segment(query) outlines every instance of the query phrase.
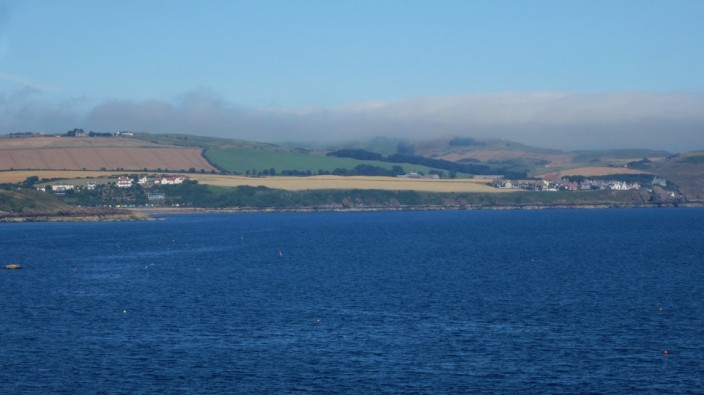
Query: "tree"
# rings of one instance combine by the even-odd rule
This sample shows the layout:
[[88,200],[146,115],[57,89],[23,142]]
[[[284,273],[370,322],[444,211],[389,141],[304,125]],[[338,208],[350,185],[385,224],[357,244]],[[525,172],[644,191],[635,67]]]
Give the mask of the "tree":
[[36,176],[29,176],[31,177],[27,177],[23,183],[23,186],[30,188],[34,186],[35,183],[39,181],[39,178]]

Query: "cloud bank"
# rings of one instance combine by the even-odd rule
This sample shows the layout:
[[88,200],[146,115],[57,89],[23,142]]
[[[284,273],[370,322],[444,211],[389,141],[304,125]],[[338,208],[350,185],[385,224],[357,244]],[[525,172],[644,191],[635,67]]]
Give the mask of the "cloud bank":
[[0,96],[0,132],[27,131],[61,132],[77,127],[99,131],[132,130],[159,133],[186,133],[272,142],[281,141],[335,141],[377,136],[423,139],[458,135],[479,138],[502,138],[527,144],[560,149],[648,148],[675,151],[704,149],[704,94],[625,92],[620,93],[576,94],[553,92],[513,92],[436,97],[425,97],[394,101],[373,101],[334,108],[287,109],[283,108],[254,109],[233,105],[217,95],[202,91],[187,92],[173,100],[132,101],[128,100],[107,100],[79,113],[71,103],[50,106],[26,92],[12,96]]

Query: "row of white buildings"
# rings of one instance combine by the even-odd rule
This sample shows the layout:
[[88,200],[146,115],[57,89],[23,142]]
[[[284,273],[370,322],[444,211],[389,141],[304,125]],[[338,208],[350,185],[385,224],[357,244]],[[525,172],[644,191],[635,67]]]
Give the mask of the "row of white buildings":
[[[149,183],[149,180],[147,176],[138,177],[134,178],[126,176],[122,176],[117,179],[116,186],[119,188],[131,188],[135,180],[140,185],[145,185]],[[188,179],[184,176],[160,176],[162,177],[153,178],[151,182],[156,185],[174,185],[181,184]]]
[[641,188],[640,183],[629,183],[617,180],[594,180],[588,179],[578,183],[561,179],[552,181],[547,180],[531,181],[524,181],[508,180],[498,179],[493,184],[496,188],[511,189],[520,189],[544,191],[549,191],[570,190],[574,191],[579,190],[601,190],[605,189],[618,190],[637,190]]
[[[133,186],[135,182],[140,185],[147,185],[150,181],[150,179],[146,176],[133,177],[123,176],[119,176],[115,184],[116,188],[129,188]],[[153,185],[177,185],[182,183],[188,179],[184,176],[162,176],[151,179]],[[73,184],[62,183],[51,184],[51,190],[56,193],[63,193],[67,191],[77,189],[77,186]],[[87,190],[92,190],[96,188],[96,182],[89,182],[85,185]],[[46,187],[38,187],[37,190],[46,191]]]

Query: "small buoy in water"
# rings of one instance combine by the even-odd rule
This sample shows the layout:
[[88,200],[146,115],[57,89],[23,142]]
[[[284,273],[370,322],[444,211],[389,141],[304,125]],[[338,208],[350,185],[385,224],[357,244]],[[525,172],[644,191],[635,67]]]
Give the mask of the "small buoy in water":
[[668,350],[664,350],[663,353],[666,357],[667,356],[669,355],[669,351]]

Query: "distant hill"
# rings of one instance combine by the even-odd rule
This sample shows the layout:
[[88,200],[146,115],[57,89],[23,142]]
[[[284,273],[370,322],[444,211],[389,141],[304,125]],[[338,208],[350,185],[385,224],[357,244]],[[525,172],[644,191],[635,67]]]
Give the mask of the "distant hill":
[[331,151],[343,149],[360,149],[381,154],[386,156],[397,153],[408,154],[460,163],[486,164],[496,168],[502,168],[517,172],[527,172],[532,175],[537,175],[569,169],[588,167],[623,167],[629,163],[643,159],[661,160],[673,154],[665,151],[633,149],[564,151],[531,146],[512,141],[497,139],[477,139],[469,137],[449,137],[414,141],[398,139],[376,138],[327,145],[326,148]]
[[204,149],[211,148],[230,148],[253,149],[274,149],[281,148],[274,144],[264,143],[233,139],[193,135],[181,134],[159,134],[143,133],[141,132],[134,135],[134,139],[148,143],[156,144],[162,146],[195,147]]
[[692,151],[671,156],[661,161],[651,163],[649,167],[655,173],[663,177],[676,185],[679,190],[691,199],[704,199],[704,151]]

